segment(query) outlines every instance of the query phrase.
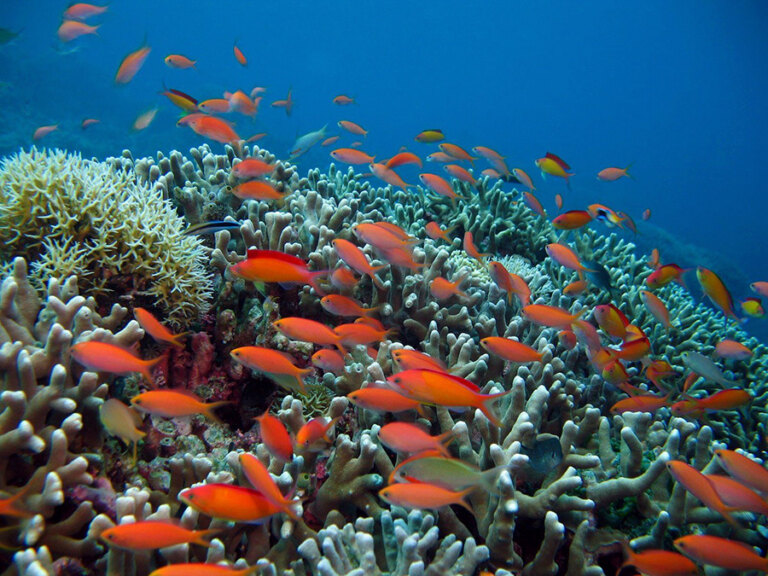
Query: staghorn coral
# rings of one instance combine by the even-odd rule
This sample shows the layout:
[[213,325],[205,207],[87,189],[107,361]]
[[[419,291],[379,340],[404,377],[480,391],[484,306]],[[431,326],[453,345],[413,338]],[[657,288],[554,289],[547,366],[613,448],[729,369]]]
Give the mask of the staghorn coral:
[[157,190],[152,190],[127,174],[113,170],[110,165],[60,151],[23,151],[3,160],[0,176],[0,260],[23,256],[31,261],[32,279],[40,290],[49,279],[76,275],[81,289],[88,287],[89,294],[106,301],[113,295],[139,297],[162,309],[167,316],[177,321],[193,319],[207,308],[211,290],[210,280],[204,269],[204,255],[199,238],[183,236],[183,221]]

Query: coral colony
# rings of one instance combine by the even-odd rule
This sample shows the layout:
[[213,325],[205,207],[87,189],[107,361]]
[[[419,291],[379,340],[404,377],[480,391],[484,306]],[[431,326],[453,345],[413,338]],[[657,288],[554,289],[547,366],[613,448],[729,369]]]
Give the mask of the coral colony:
[[[661,269],[614,232],[606,234],[600,225],[572,230],[537,213],[536,205],[500,181],[450,179],[451,194],[373,186],[353,170],[311,171],[305,176],[264,149],[228,147],[218,156],[207,146],[146,159],[123,155],[100,163],[56,151],[30,150],[4,160],[0,174],[0,252],[6,262],[0,296],[0,405],[0,511],[6,575],[66,574],[503,575],[614,575],[625,562],[645,574],[695,574],[699,565],[715,565],[743,572],[766,570],[766,562],[749,547],[764,546],[767,472],[754,458],[765,453],[767,372],[765,348],[720,312],[694,301],[682,285],[649,277]],[[242,186],[247,157],[250,171],[268,165],[260,185]],[[592,206],[589,220],[607,214]]]

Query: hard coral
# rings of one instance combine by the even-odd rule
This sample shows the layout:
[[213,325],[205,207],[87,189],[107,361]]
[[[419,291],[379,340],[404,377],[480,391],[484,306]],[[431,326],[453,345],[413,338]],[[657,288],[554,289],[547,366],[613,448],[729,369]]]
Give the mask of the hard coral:
[[0,172],[0,260],[8,261],[19,255],[31,261],[32,277],[40,289],[49,279],[77,275],[81,285],[97,298],[113,292],[146,296],[172,319],[178,321],[193,318],[207,309],[212,286],[205,269],[204,251],[199,238],[183,236],[184,222],[157,189],[153,190],[138,182],[133,174],[114,170],[110,165],[60,151],[38,150],[34,148],[3,160]]

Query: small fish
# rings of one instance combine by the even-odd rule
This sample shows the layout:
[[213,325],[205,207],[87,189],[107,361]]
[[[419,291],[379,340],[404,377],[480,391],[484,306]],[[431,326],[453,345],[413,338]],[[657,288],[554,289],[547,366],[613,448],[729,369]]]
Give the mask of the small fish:
[[562,447],[560,443],[560,439],[553,434],[540,434],[530,443],[521,445],[520,453],[528,456],[528,462],[527,469],[535,473],[536,476],[543,477],[559,466],[563,459]]
[[753,399],[750,393],[739,388],[729,389],[719,391],[711,395],[700,398],[690,398],[677,402],[670,407],[671,412],[676,415],[697,415],[711,411],[732,410],[740,408],[750,403]]
[[566,171],[570,168],[565,168],[559,163],[553,159],[548,156],[535,160],[535,163],[542,173],[541,175],[548,174],[566,179],[566,183],[570,188],[570,178],[573,174]]
[[64,20],[85,20],[97,15],[103,14],[108,10],[108,6],[101,6],[85,3],[73,3],[65,10],[62,16]]
[[437,175],[428,173],[419,174],[419,178],[426,187],[437,194],[448,198],[450,198],[455,207],[456,199],[465,199],[464,197],[457,194],[450,183],[443,178]]
[[652,395],[641,395],[639,396],[632,396],[616,402],[609,410],[611,414],[622,414],[626,412],[643,412],[652,413],[668,405],[669,394],[663,397]]
[[579,229],[586,225],[593,220],[592,214],[585,210],[571,210],[559,215],[552,220],[553,226],[558,229],[569,230]]
[[614,181],[624,177],[632,178],[628,171],[631,166],[631,164],[625,168],[620,168],[612,167],[606,168],[597,173],[597,178],[598,180],[606,182]]
[[421,158],[410,152],[400,152],[388,160],[384,165],[389,169],[404,165],[413,164],[417,165],[421,168],[423,165]]
[[731,514],[734,509],[725,505],[720,499],[708,479],[700,472],[693,467],[681,461],[671,460],[666,463],[667,469],[675,480],[709,509],[717,512],[725,518],[733,526],[738,527],[738,523]]
[[75,20],[64,20],[58,29],[57,33],[59,40],[66,43],[84,35],[90,35],[88,34],[98,35],[97,31],[100,25],[92,26],[86,24]]
[[440,276],[435,277],[429,284],[430,293],[439,301],[445,301],[455,296],[457,299],[470,303],[471,299],[467,293],[458,288],[463,283],[468,274],[464,274],[454,281],[450,281]]
[[276,417],[266,412],[254,419],[259,423],[261,440],[265,445],[267,449],[274,457],[286,462],[291,462],[293,455],[293,443],[289,434],[283,423]]
[[235,43],[233,46],[233,52],[236,59],[243,67],[247,67],[247,59],[241,49]]
[[290,390],[297,389],[304,393],[305,391],[304,377],[312,373],[312,368],[300,368],[295,365],[295,360],[286,353],[268,348],[255,346],[244,346],[232,350],[229,355],[237,362],[252,370],[263,373],[272,379],[279,385]]
[[[358,318],[355,323],[349,324],[343,324],[336,327],[333,331],[340,336],[342,345],[355,346],[365,346],[382,341],[396,331],[396,328],[388,329],[383,329],[370,322],[373,318]],[[360,321],[365,319],[365,323]]]
[[371,164],[374,160],[375,157],[369,155],[362,151],[351,148],[340,148],[332,151],[330,154],[335,160],[345,163],[354,165],[367,164]]
[[750,288],[755,292],[763,297],[768,298],[768,282],[764,281],[757,281],[759,282],[754,282],[750,284]]
[[145,45],[124,57],[119,67],[114,80],[115,84],[126,84],[130,82],[142,67],[151,51],[149,46]]
[[329,137],[322,141],[320,145],[323,146],[328,146],[336,142],[340,137],[341,136],[335,135],[330,137]]
[[417,482],[437,485],[449,490],[458,491],[470,488],[481,488],[490,493],[497,492],[496,482],[499,474],[507,466],[499,466],[483,471],[459,459],[440,456],[439,453],[432,455],[426,455],[422,453],[400,463],[392,472],[389,479],[390,484],[394,482]]
[[273,504],[278,507],[286,514],[297,522],[300,518],[294,510],[295,501],[285,497],[272,478],[267,468],[260,459],[248,453],[243,453],[238,457],[242,473],[251,485],[264,496]]
[[385,446],[398,453],[413,454],[436,451],[446,456],[450,456],[447,446],[456,438],[451,430],[438,436],[432,436],[418,425],[404,422],[391,422],[381,427],[378,434],[378,438]]
[[181,340],[185,338],[188,333],[173,334],[164,326],[147,310],[137,306],[134,310],[134,316],[144,330],[154,339],[159,342],[166,342],[178,348],[184,348],[184,344]]
[[325,125],[319,130],[311,132],[297,138],[290,150],[290,161],[304,154],[314,146],[327,138],[327,125]]
[[761,464],[738,452],[731,450],[719,449],[715,451],[719,463],[726,471],[731,476],[742,483],[763,494],[768,496],[768,470]]
[[749,358],[753,355],[753,351],[749,348],[742,344],[733,340],[725,339],[717,343],[715,347],[715,353],[718,357],[735,360],[745,360]]
[[525,204],[529,208],[540,216],[545,218],[547,217],[546,212],[543,207],[541,203],[532,193],[528,192],[523,192],[522,196]]
[[347,394],[347,398],[357,406],[369,410],[381,412],[389,412],[396,413],[409,410],[419,410],[422,405],[418,402],[406,397],[394,390],[369,386],[357,390]]
[[454,144],[446,143],[442,143],[439,145],[439,149],[453,158],[459,160],[470,161],[468,162],[473,163],[477,158],[473,157],[465,150],[459,146]]
[[733,309],[733,300],[730,293],[723,282],[716,273],[701,266],[697,267],[696,274],[703,292],[710,300],[714,306],[718,308],[728,317],[734,319],[737,323],[741,321]]
[[571,325],[579,318],[583,311],[575,315],[564,309],[555,306],[532,304],[523,307],[522,314],[525,318],[533,322],[546,326],[564,329],[569,329]]
[[547,245],[545,249],[547,253],[553,261],[566,268],[578,271],[585,271],[590,270],[582,264],[574,251],[567,246],[557,243],[552,243]]
[[431,162],[446,163],[455,162],[456,159],[449,155],[443,152],[436,152],[428,155],[426,158],[426,162]]
[[0,27],[0,45],[4,45],[12,42],[15,38],[19,36],[20,32],[15,32],[7,28]]
[[379,496],[390,504],[407,508],[428,509],[435,509],[456,504],[462,506],[473,513],[465,499],[476,488],[472,487],[459,492],[448,490],[436,485],[425,483],[398,483],[379,490]]
[[157,569],[150,573],[150,576],[248,576],[262,569],[261,564],[239,569],[232,567],[217,564],[201,563],[183,563],[179,564],[170,564]]
[[327,274],[326,270],[313,272],[309,270],[306,262],[296,257],[278,251],[249,249],[246,260],[230,266],[229,270],[232,275],[256,283],[273,283],[310,285],[321,295],[325,294],[319,287],[316,280],[318,276]]
[[674,546],[682,553],[700,563],[741,572],[755,571],[768,572],[768,558],[764,558],[759,555],[749,546],[743,543],[709,535],[689,535],[674,540]]
[[507,293],[508,301],[511,305],[513,295],[518,297],[522,306],[527,306],[530,301],[531,291],[524,279],[517,275],[509,273],[501,262],[491,261],[489,264],[489,273],[494,282],[503,290]]
[[274,165],[268,163],[258,158],[246,158],[234,165],[231,170],[230,173],[239,179],[244,179],[259,178],[271,174],[274,170]]
[[487,337],[480,340],[481,346],[492,354],[497,356],[506,361],[522,363],[535,362],[542,362],[542,354],[533,348],[520,342],[508,338],[500,337]]
[[682,353],[682,360],[688,369],[709,381],[717,383],[726,386],[738,386],[738,383],[724,377],[721,370],[712,360],[697,352],[691,351]]
[[374,274],[380,270],[386,268],[386,265],[376,266],[371,265],[363,251],[358,247],[349,241],[342,239],[333,239],[332,244],[337,254],[341,260],[351,268],[360,274],[369,276],[376,287],[380,289],[385,289],[380,280]]
[[573,350],[578,344],[578,340],[576,335],[573,331],[569,330],[562,330],[558,332],[558,342],[567,350]]
[[613,338],[624,340],[627,336],[627,327],[630,323],[628,318],[619,308],[612,304],[600,305],[594,307],[593,314],[600,328],[607,334]]
[[626,217],[606,206],[601,204],[590,204],[587,209],[594,219],[604,222],[608,227],[612,227],[616,226],[623,229],[623,223],[626,219]]
[[657,289],[666,285],[673,281],[674,281],[685,287],[683,275],[690,270],[688,269],[684,269],[675,264],[668,264],[659,267],[646,278],[646,285],[652,289]]
[[239,230],[241,225],[239,222],[226,220],[222,220],[216,221],[203,222],[190,226],[184,230],[183,235],[199,235],[214,234],[226,230],[232,231]]
[[667,329],[671,329],[673,326],[670,319],[668,310],[662,300],[654,294],[648,291],[642,290],[640,294],[646,308],[656,320],[660,323]]
[[100,123],[100,120],[95,118],[85,118],[81,123],[81,129],[85,130],[87,128],[98,123]]
[[450,227],[445,229],[441,229],[439,225],[435,222],[428,222],[425,228],[426,233],[431,239],[436,240],[441,239],[450,244],[452,241],[448,235],[452,232],[455,227]]
[[37,141],[49,134],[59,129],[58,123],[53,125],[40,126],[36,129],[33,134],[33,140]]
[[651,217],[652,214],[651,209],[645,209],[642,213],[642,218],[644,221],[648,221]]
[[646,550],[642,552],[636,553],[626,544],[624,548],[627,558],[618,570],[617,574],[622,573],[622,569],[627,566],[631,566],[641,573],[646,576],[695,576],[699,574],[696,564],[681,554],[664,550]]
[[367,316],[376,313],[380,308],[380,306],[368,308],[363,307],[359,303],[352,299],[342,295],[332,294],[321,298],[320,303],[324,310],[336,316],[349,317],[356,317]]
[[260,523],[275,514],[282,512],[282,508],[274,504],[265,496],[256,490],[243,487],[220,483],[204,484],[182,490],[178,497],[182,502],[197,511],[211,517],[234,522],[253,523]]
[[714,487],[716,492],[725,505],[752,512],[756,514],[768,515],[768,503],[759,495],[754,491],[740,482],[727,476],[705,474],[707,478]]
[[264,200],[266,201],[277,200],[281,201],[285,199],[285,195],[277,190],[271,183],[259,180],[250,180],[239,184],[231,189],[232,194],[242,200]]
[[99,537],[108,544],[130,550],[151,550],[186,544],[196,544],[206,547],[210,547],[210,543],[204,539],[220,532],[220,529],[200,530],[189,530],[170,521],[156,521],[147,520],[117,525],[102,531]]
[[357,285],[358,279],[350,269],[344,266],[340,266],[334,270],[330,277],[331,284],[336,288],[340,290],[351,290]]
[[570,283],[563,288],[563,294],[570,297],[574,297],[579,295],[586,291],[588,287],[586,280],[577,280]]
[[415,137],[415,141],[423,143],[431,143],[438,142],[445,139],[444,133],[439,129],[429,129],[421,132]]
[[228,401],[223,401],[207,403],[203,402],[201,398],[194,394],[185,390],[151,390],[140,394],[131,399],[131,405],[145,412],[166,418],[184,417],[200,414],[220,423],[213,410],[232,403]]
[[494,150],[483,146],[472,147],[472,152],[484,158],[497,170],[500,175],[509,175],[510,171],[505,161],[504,157]]
[[387,168],[384,164],[378,163],[370,163],[370,169],[373,175],[394,187],[395,188],[400,188],[405,190],[412,185],[405,183],[400,176],[391,169]]
[[556,193],[555,198],[555,203],[558,210],[561,210],[563,206],[563,200],[562,195]]
[[143,375],[148,381],[152,382],[152,370],[164,357],[160,357],[149,360],[142,360],[123,348],[109,343],[90,340],[73,345],[70,349],[70,353],[73,358],[88,369],[100,372],[105,372],[122,375],[137,372]]
[[232,104],[229,99],[221,98],[214,98],[203,101],[198,104],[198,109],[205,114],[225,114],[232,111]]
[[481,171],[481,176],[490,178],[491,179],[499,179],[501,178],[501,174],[496,170],[492,168],[488,168]]
[[336,346],[343,355],[347,352],[341,344],[339,336],[329,327],[319,322],[305,318],[299,317],[285,317],[272,323],[277,330],[291,339],[312,343],[321,346]]
[[154,120],[156,116],[159,109],[156,107],[142,113],[137,116],[132,125],[132,131],[141,131],[149,127]]
[[166,96],[174,105],[189,113],[198,111],[198,101],[191,96],[181,91],[173,89],[167,89],[159,93],[161,95]]
[[251,101],[250,97],[241,90],[238,90],[233,93],[225,93],[226,98],[230,104],[231,111],[239,113],[252,118],[256,116],[261,97]]
[[104,402],[99,409],[99,418],[106,431],[111,435],[118,437],[127,445],[133,444],[133,461],[136,462],[137,454],[137,445],[138,441],[146,436],[145,432],[139,429],[143,424],[141,417],[132,409],[115,398],[111,398]]
[[339,105],[343,106],[348,105],[355,103],[355,99],[351,97],[342,94],[333,98],[333,103]]
[[464,235],[463,242],[463,246],[464,250],[468,256],[476,260],[482,264],[484,263],[484,258],[490,256],[490,253],[480,253],[477,247],[474,243],[473,236],[472,232],[466,231]]
[[304,424],[298,432],[296,436],[296,440],[297,448],[302,451],[316,452],[321,451],[332,441],[328,434],[332,427],[338,422],[339,417],[328,420],[322,417],[318,417],[312,419]]
[[242,139],[234,130],[231,124],[219,118],[208,116],[202,114],[200,115],[189,115],[194,117],[189,120],[186,124],[197,134],[223,144],[236,144]]
[[743,313],[749,317],[758,318],[763,318],[765,315],[765,311],[763,307],[760,299],[756,298],[747,298],[740,302],[740,307]]
[[522,184],[528,188],[531,192],[536,190],[531,178],[525,171],[519,168],[513,168],[512,173],[517,180]]
[[391,355],[400,370],[425,369],[441,372],[447,372],[447,367],[441,361],[421,352],[408,349],[403,348],[391,351]]
[[338,350],[322,349],[314,353],[311,358],[313,365],[325,371],[330,372],[338,376],[344,372],[345,364],[344,357]]
[[9,497],[5,498],[0,498],[0,517],[3,516],[23,519],[33,517],[35,513],[25,508],[22,499],[29,495],[31,488],[29,484],[27,484]]
[[362,126],[353,122],[345,120],[341,120],[336,124],[341,128],[346,131],[352,134],[366,137],[368,133]]
[[182,69],[195,68],[196,61],[194,61],[182,55],[178,54],[172,54],[167,56],[164,60],[165,64],[169,67],[178,69]]
[[678,375],[677,374],[670,364],[664,360],[654,360],[645,366],[645,376],[660,390],[664,390],[660,383],[662,379],[674,376]]

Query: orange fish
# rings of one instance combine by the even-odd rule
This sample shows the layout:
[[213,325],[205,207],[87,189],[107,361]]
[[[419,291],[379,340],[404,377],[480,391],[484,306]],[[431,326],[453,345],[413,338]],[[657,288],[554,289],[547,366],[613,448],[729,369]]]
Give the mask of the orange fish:
[[120,84],[126,84],[130,82],[142,67],[146,59],[151,51],[150,47],[145,45],[137,50],[128,54],[121,63],[115,77],[115,83]]
[[82,121],[81,125],[81,129],[85,130],[87,128],[92,125],[99,123],[100,123],[100,120],[95,118],[86,118]]
[[605,182],[614,181],[624,177],[633,178],[628,172],[630,165],[625,168],[621,169],[621,168],[612,167],[606,168],[597,173],[597,179]]
[[627,326],[631,323],[624,313],[613,304],[595,306],[593,314],[599,326],[605,333],[614,338],[619,339],[625,339],[627,335]]
[[691,466],[681,461],[673,461],[666,462],[667,468],[673,478],[695,497],[710,509],[719,513],[730,523],[736,527],[740,526],[731,514],[734,509],[725,505],[717,495],[710,481],[700,472]]
[[486,177],[492,179],[499,179],[501,178],[501,174],[496,170],[492,168],[488,168],[481,171],[481,176]]
[[262,569],[261,564],[239,569],[227,566],[217,564],[199,563],[184,563],[180,564],[171,564],[157,569],[150,573],[150,576],[248,576]]
[[757,318],[763,318],[765,315],[765,311],[763,307],[760,299],[752,297],[753,298],[747,298],[740,302],[740,307],[743,313],[747,316]]
[[416,369],[401,372],[387,378],[387,382],[397,391],[410,398],[425,404],[454,407],[460,407],[465,406],[479,409],[495,426],[500,426],[500,418],[493,406],[494,402],[512,392],[512,390],[495,394],[483,394],[478,392],[478,387],[468,380],[433,370]]
[[628,381],[629,379],[629,375],[625,367],[617,360],[611,360],[603,364],[601,371],[602,378],[611,385],[617,386]]
[[726,316],[733,319],[738,323],[740,320],[736,314],[733,307],[733,300],[730,293],[720,278],[712,271],[702,267],[697,267],[696,273],[703,292],[709,298],[713,305],[720,309]]
[[574,297],[582,293],[587,289],[588,285],[585,280],[577,280],[570,283],[563,288],[563,294],[568,295],[566,296]]
[[669,363],[664,360],[656,360],[647,364],[645,368],[645,375],[659,390],[663,390],[660,381],[665,378],[671,377],[677,374]]
[[279,419],[268,412],[264,412],[261,416],[254,418],[259,424],[261,440],[265,445],[267,449],[274,457],[286,462],[291,462],[293,455],[293,443],[289,434],[283,423]]
[[342,120],[337,123],[339,127],[343,129],[352,134],[364,136],[367,136],[368,131],[367,131],[359,125],[355,123],[350,121]]
[[484,263],[483,258],[490,256],[490,253],[480,253],[478,249],[475,245],[473,239],[473,235],[471,231],[466,231],[464,235],[463,242],[463,247],[468,256],[475,259],[481,263]]
[[[0,498],[0,516],[19,518],[30,518],[36,515],[33,512],[24,508],[21,500],[30,493],[31,488],[29,484],[16,491],[17,492],[6,498]],[[7,486],[6,489],[11,487]]]
[[417,271],[425,266],[425,263],[420,263],[415,261],[409,248],[400,248],[394,247],[390,248],[380,249],[381,254],[383,259],[387,261],[392,266],[404,267],[414,271]]
[[682,553],[701,563],[741,572],[755,571],[768,572],[768,559],[760,556],[749,546],[743,543],[709,535],[689,535],[674,540],[674,546]]
[[441,239],[450,244],[452,241],[448,235],[452,232],[455,227],[450,227],[446,229],[441,229],[439,225],[435,222],[431,222],[433,221],[427,223],[425,230],[427,234],[431,239],[436,240]]
[[360,274],[369,276],[376,287],[384,290],[384,286],[375,274],[378,271],[386,268],[386,265],[376,266],[372,266],[361,249],[349,241],[342,239],[333,239],[332,244],[337,254],[341,260],[351,268]]
[[447,163],[454,162],[457,160],[449,155],[443,152],[436,152],[428,155],[426,158],[426,162],[432,162]]
[[555,198],[555,203],[558,210],[561,210],[563,206],[563,199],[561,195],[556,193]]
[[343,324],[336,327],[333,331],[340,336],[342,344],[352,346],[356,346],[361,345],[365,346],[382,341],[397,329],[381,329],[368,323],[357,322],[350,324]]
[[468,152],[462,148],[454,144],[446,143],[441,143],[439,147],[441,151],[455,159],[460,160],[469,161],[471,164],[477,158],[470,156]]
[[336,135],[327,138],[321,142],[321,146],[328,146],[336,142],[340,137]]
[[82,22],[71,20],[64,20],[57,31],[58,38],[63,42],[69,42],[81,36],[91,34],[98,35],[98,31],[99,25],[95,26],[90,26]]
[[768,282],[764,281],[757,281],[759,282],[754,282],[750,284],[750,288],[756,293],[763,297],[768,298]]
[[721,466],[735,479],[755,490],[764,494],[768,494],[768,471],[764,466],[742,454],[731,450],[719,449],[715,453]]
[[229,123],[219,118],[203,115],[194,115],[195,117],[189,120],[187,124],[195,133],[220,143],[226,143],[233,144],[238,143],[241,139]]
[[568,230],[579,229],[593,220],[592,216],[587,210],[571,210],[559,215],[552,220],[553,226],[558,229]]
[[370,168],[373,175],[394,187],[405,190],[412,185],[405,183],[400,176],[391,169],[380,163],[371,163]]
[[350,269],[343,266],[340,267],[335,269],[330,277],[330,281],[333,286],[340,290],[352,290],[359,280]]
[[233,349],[230,353],[231,358],[252,370],[261,372],[273,379],[278,385],[289,389],[297,387],[303,394],[305,390],[304,377],[312,373],[312,368],[299,368],[294,364],[295,360],[289,355],[283,352],[267,348],[255,346],[246,346]]
[[232,194],[242,200],[284,200],[285,195],[277,190],[273,185],[268,182],[257,180],[250,180],[237,185],[231,189]]
[[360,164],[371,164],[374,160],[375,157],[369,155],[362,151],[351,148],[340,148],[332,151],[330,154],[335,160],[349,164],[357,165]]
[[88,369],[100,372],[105,372],[122,375],[137,372],[143,375],[148,381],[152,382],[152,370],[164,357],[160,357],[149,360],[142,360],[123,348],[109,343],[94,341],[88,341],[75,344],[70,349],[70,353],[73,358]]
[[36,129],[33,134],[33,140],[37,141],[49,134],[59,129],[58,123],[54,125],[41,126]]
[[419,426],[414,424],[403,422],[391,422],[381,427],[378,434],[378,439],[386,446],[397,453],[414,454],[429,451],[436,451],[447,457],[451,457],[447,445],[454,440],[455,436],[452,430],[438,436],[432,436]]
[[252,158],[254,157],[244,159],[233,166],[231,170],[231,174],[239,179],[244,179],[259,178],[271,174],[274,170],[274,165],[268,163],[259,158]]
[[662,397],[651,395],[642,395],[626,398],[615,403],[610,409],[610,413],[615,414],[622,414],[626,412],[642,412],[653,413],[663,407],[667,406],[669,395]]
[[242,473],[252,486],[272,503],[297,522],[299,518],[293,507],[296,502],[285,497],[272,478],[266,466],[256,457],[249,453],[239,454],[239,461]]
[[444,301],[449,299],[454,296],[461,300],[468,302],[471,300],[467,293],[459,289],[460,284],[466,279],[467,275],[466,273],[456,280],[452,282],[440,276],[435,277],[429,284],[430,292],[434,297],[440,301]]
[[749,358],[753,355],[753,351],[749,348],[740,343],[733,340],[726,339],[717,343],[715,347],[715,353],[718,357],[737,360],[745,360]]
[[345,366],[344,356],[339,352],[335,350],[325,349],[321,349],[313,354],[311,358],[313,365],[325,371],[331,372],[336,375],[339,375],[343,373]]
[[354,98],[352,98],[342,94],[337,96],[333,98],[333,103],[339,105],[349,105],[354,103],[355,102]]
[[527,187],[531,191],[536,190],[529,175],[523,170],[515,167],[512,171],[513,176],[522,184]]
[[531,304],[523,307],[522,312],[523,316],[530,321],[546,326],[564,329],[570,329],[571,324],[578,320],[583,311],[576,314],[575,315],[564,309],[559,307],[545,305]]
[[376,222],[374,223],[363,223],[352,226],[352,230],[357,237],[366,243],[371,245],[380,250],[391,248],[408,248],[419,240],[410,236],[398,227],[387,222]]
[[233,522],[258,523],[273,515],[283,511],[281,507],[275,505],[265,496],[258,491],[243,487],[226,484],[212,483],[185,489],[179,493],[178,498],[184,503],[200,513],[216,518]]
[[645,209],[642,214],[642,219],[645,221],[649,220],[651,216],[651,209]]
[[369,386],[349,393],[346,397],[357,406],[366,409],[374,411],[395,413],[410,410],[418,410],[421,406],[419,402],[406,397],[396,391],[389,389]]
[[737,409],[751,402],[753,398],[750,393],[742,389],[725,389],[708,396],[701,398],[691,398],[677,402],[670,407],[673,414],[678,415],[698,415],[708,411],[731,410]]
[[434,509],[457,504],[472,512],[465,499],[476,487],[471,487],[459,492],[452,491],[437,485],[425,483],[396,483],[380,490],[379,495],[382,499],[391,504],[408,508],[429,509]]
[[500,175],[507,175],[511,173],[503,157],[496,151],[487,147],[481,146],[472,147],[472,152],[484,158],[497,170]]
[[431,143],[438,142],[444,139],[445,137],[441,129],[430,129],[420,132],[415,138],[415,140],[422,143]]
[[239,48],[237,44],[233,45],[233,49],[234,55],[238,62],[243,66],[247,66],[247,59],[240,48]]
[[328,435],[331,428],[335,425],[339,418],[335,418],[328,421],[322,417],[312,419],[304,424],[296,435],[296,440],[297,446],[300,450],[313,452],[322,450],[325,446],[332,441]]
[[231,111],[237,112],[250,117],[254,117],[258,112],[258,106],[262,98],[258,98],[255,100],[251,100],[250,97],[241,90],[238,90],[233,93],[225,93],[226,98],[230,104]]
[[152,122],[153,122],[158,111],[158,108],[153,108],[138,115],[134,121],[132,125],[132,131],[140,131],[145,129],[149,127]]
[[699,572],[697,567],[691,560],[677,553],[663,550],[647,550],[636,554],[627,544],[624,547],[627,558],[616,573],[621,574],[623,568],[627,566],[632,566],[645,576],[697,576]]
[[178,54],[171,54],[166,57],[164,61],[167,66],[173,68],[182,69],[195,68],[196,61],[194,61],[182,55]]
[[292,339],[312,343],[321,346],[336,346],[342,354],[346,354],[346,351],[341,344],[339,336],[329,327],[319,322],[312,320],[299,317],[285,317],[272,323],[275,328],[282,333]]
[[562,330],[558,332],[558,340],[561,345],[567,350],[573,350],[578,344],[578,340],[576,335],[573,331],[569,330]]
[[413,350],[401,348],[396,350],[391,351],[391,355],[400,370],[421,369],[427,369],[437,371],[447,372],[447,367],[440,360],[433,358],[426,354]]
[[689,269],[684,269],[675,264],[667,264],[658,268],[646,278],[646,285],[652,289],[656,289],[666,285],[673,281],[677,282],[684,287],[685,287],[683,276]]
[[655,270],[661,266],[660,255],[659,249],[655,248],[651,250],[651,254],[647,262],[647,265]]
[[210,543],[204,539],[221,531],[220,529],[200,530],[189,530],[170,521],[153,521],[147,520],[118,525],[104,530],[99,537],[107,543],[122,548],[132,550],[151,550],[186,544],[196,544],[206,547],[210,547]]
[[219,98],[214,98],[203,101],[198,104],[198,109],[206,114],[224,114],[232,111],[232,104],[229,99]]
[[647,309],[661,325],[662,324],[666,329],[672,329],[672,324],[670,320],[669,313],[662,300],[654,294],[648,291],[641,291],[641,297]]
[[232,403],[228,401],[223,401],[208,403],[203,402],[201,398],[187,390],[150,390],[131,398],[131,405],[145,412],[166,418],[184,417],[201,414],[215,421],[220,422],[213,410]]
[[545,250],[552,260],[564,267],[570,269],[583,272],[592,270],[584,266],[580,261],[578,256],[567,246],[557,243],[552,243],[547,245]]
[[345,317],[357,317],[370,315],[378,311],[380,307],[365,308],[351,298],[342,295],[332,294],[322,298],[320,302],[322,307],[328,312],[334,315]]
[[533,348],[522,343],[508,338],[500,337],[487,337],[480,340],[481,346],[489,352],[507,361],[524,363],[531,362],[542,362],[542,354]]
[[101,6],[85,3],[73,3],[64,12],[62,16],[65,20],[85,20],[94,16],[102,14],[108,10],[108,6]]
[[228,268],[232,275],[252,282],[263,283],[309,284],[322,296],[324,292],[316,285],[316,277],[327,274],[326,270],[314,272],[309,271],[307,263],[296,257],[278,251],[249,249],[247,253],[247,259]]
[[721,500],[728,506],[762,515],[768,515],[768,503],[757,493],[733,478],[726,476],[706,474],[706,478],[710,481]]
[[512,296],[516,295],[520,301],[522,306],[526,306],[529,304],[531,292],[526,282],[520,276],[509,273],[505,267],[500,262],[494,261],[489,262],[489,273],[494,282],[503,290],[507,293],[509,303],[511,304]]
[[422,173],[418,177],[425,186],[437,194],[451,199],[451,200],[455,206],[456,199],[464,199],[464,197],[457,194],[454,190],[450,183],[440,176],[428,173]]
[[385,165],[386,167],[391,169],[400,166],[410,164],[417,164],[420,168],[423,166],[422,161],[418,156],[410,152],[400,152],[388,160]]
[[448,164],[443,167],[444,171],[454,178],[467,183],[474,187],[477,185],[477,181],[474,177],[469,171],[462,167],[454,164]]
[[528,208],[535,212],[540,216],[546,218],[546,212],[543,207],[539,200],[531,193],[526,191],[527,192],[523,192],[523,198],[524,202]]

